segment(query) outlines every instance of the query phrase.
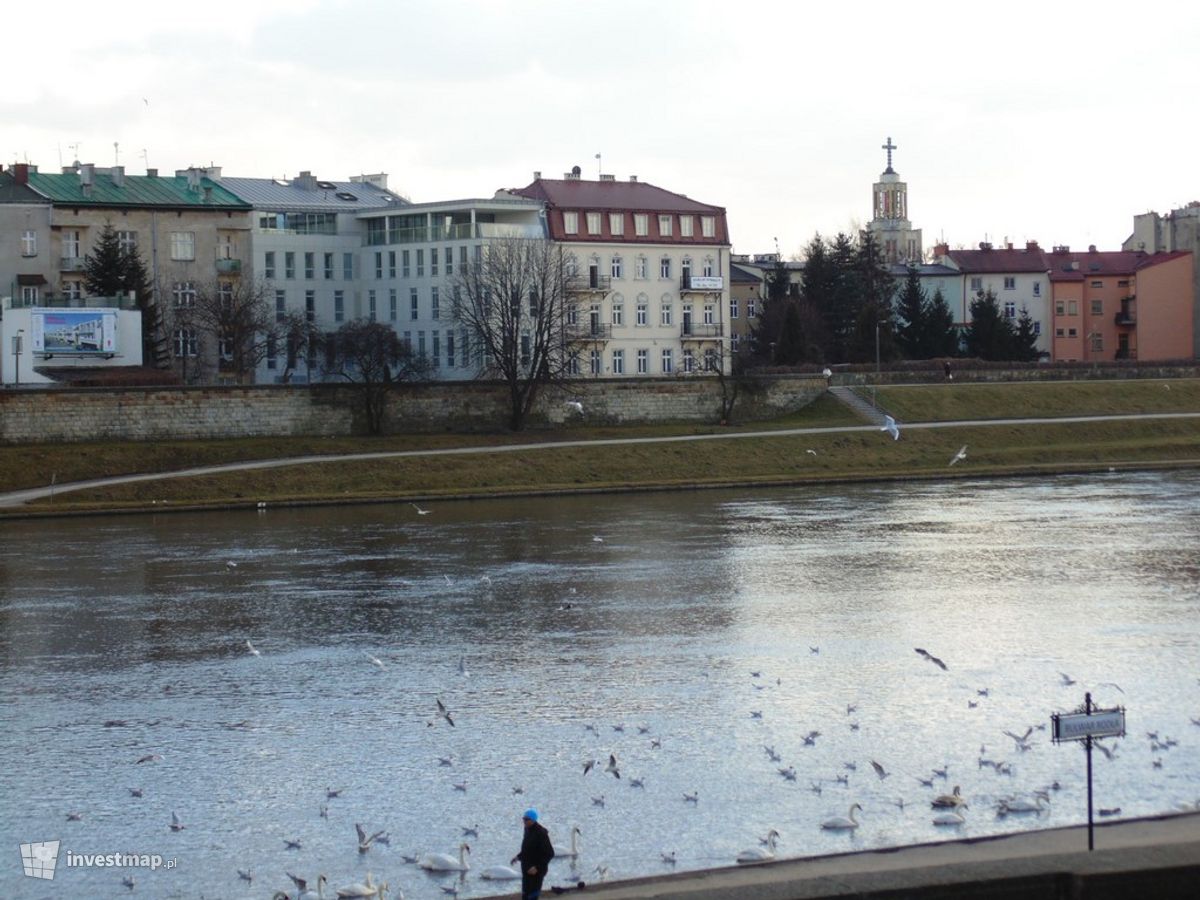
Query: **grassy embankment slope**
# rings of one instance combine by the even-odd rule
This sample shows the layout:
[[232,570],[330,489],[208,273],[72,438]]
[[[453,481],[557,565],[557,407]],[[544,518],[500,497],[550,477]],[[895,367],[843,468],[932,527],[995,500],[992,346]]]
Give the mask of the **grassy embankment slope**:
[[[898,443],[863,424],[828,395],[793,416],[731,429],[713,426],[591,427],[586,425],[517,435],[413,435],[374,439],[281,439],[0,447],[0,491],[134,472],[162,471],[243,460],[345,453],[491,446],[536,442],[545,446],[533,450],[327,463],[157,481],[72,492],[32,504],[26,510],[85,510],[190,505],[338,501],[469,496],[492,493],[599,490],[729,484],[772,484],[906,477],[948,477],[1200,465],[1200,418],[1102,422],[976,425],[934,429],[905,429]],[[1171,381],[921,385],[878,388],[878,403],[903,424],[1013,418],[1200,411],[1200,380]],[[838,427],[861,429],[827,433],[584,447],[555,447],[555,442]],[[948,460],[962,444],[968,445],[968,459],[950,469]]]

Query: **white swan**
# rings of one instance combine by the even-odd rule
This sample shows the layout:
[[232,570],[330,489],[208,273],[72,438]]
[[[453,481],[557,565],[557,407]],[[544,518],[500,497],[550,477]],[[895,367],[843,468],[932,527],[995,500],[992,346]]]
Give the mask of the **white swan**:
[[838,816],[830,818],[822,822],[820,828],[828,830],[853,830],[860,826],[855,817],[855,811],[862,811],[861,804],[855,803],[849,809],[847,817]]
[[735,859],[738,864],[747,864],[768,861],[774,859],[776,844],[779,834],[774,828],[767,833],[766,846],[747,849],[740,852]]
[[458,858],[446,854],[436,853],[425,854],[418,862],[418,867],[431,871],[466,871],[470,868],[465,858],[470,851],[469,845],[465,843],[459,844],[459,854]]
[[1011,813],[1039,813],[1044,810],[1043,804],[1043,799],[1040,795],[1035,797],[1035,802],[1021,799],[1007,800],[1002,800],[999,805],[998,811],[1000,815],[1005,815]]
[[369,871],[365,882],[352,884],[336,890],[336,896],[342,900],[349,898],[358,898],[381,897],[387,890],[387,883],[375,884],[372,879],[372,875]]
[[576,825],[571,828],[571,840],[569,850],[556,850],[555,855],[558,857],[575,859],[579,857],[579,852],[578,839],[581,835],[581,829]]
[[508,866],[500,865],[494,865],[483,870],[479,873],[479,877],[486,880],[520,880],[522,876],[520,872]]
[[298,894],[296,900],[324,900],[324,887],[327,881],[327,877],[323,874],[319,874],[317,881],[317,889],[315,892],[311,890],[305,890]]

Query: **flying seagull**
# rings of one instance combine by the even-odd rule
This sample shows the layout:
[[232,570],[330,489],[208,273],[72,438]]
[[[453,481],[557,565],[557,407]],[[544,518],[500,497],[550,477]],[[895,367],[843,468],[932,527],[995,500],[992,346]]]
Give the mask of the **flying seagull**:
[[954,455],[949,462],[949,466],[952,466],[961,461],[967,459],[967,445],[964,444]]
[[257,657],[261,655],[259,650],[248,640],[246,640],[245,643],[247,649],[252,655]]
[[409,503],[416,511],[418,515],[422,516],[430,514],[430,510],[421,508],[420,506],[415,503]]
[[871,765],[881,781],[890,775],[881,764],[871,759]]
[[436,700],[439,715],[447,721],[449,725],[453,727],[455,724],[450,714],[440,699]]
[[948,668],[944,662],[939,658],[932,655],[922,648],[914,648],[915,652],[927,660],[933,663],[943,670],[948,670]]
[[884,423],[880,428],[881,431],[886,431],[892,436],[893,440],[898,440],[900,435],[899,428],[893,417],[889,415],[885,415],[884,419]]
[[620,777],[618,762],[615,754],[610,754],[608,763],[605,769],[605,772],[611,772],[619,781]]

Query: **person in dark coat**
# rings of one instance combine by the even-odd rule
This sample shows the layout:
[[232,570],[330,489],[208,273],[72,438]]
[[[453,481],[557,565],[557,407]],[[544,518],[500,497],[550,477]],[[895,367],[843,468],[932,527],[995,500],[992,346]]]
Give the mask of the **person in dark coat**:
[[547,830],[538,823],[538,814],[536,809],[530,808],[523,813],[524,835],[519,853],[512,859],[512,863],[520,862],[520,869],[522,876],[522,900],[538,900],[549,863],[555,855]]
[[953,376],[951,368],[951,364],[948,360],[944,362],[944,372],[946,380],[953,380]]

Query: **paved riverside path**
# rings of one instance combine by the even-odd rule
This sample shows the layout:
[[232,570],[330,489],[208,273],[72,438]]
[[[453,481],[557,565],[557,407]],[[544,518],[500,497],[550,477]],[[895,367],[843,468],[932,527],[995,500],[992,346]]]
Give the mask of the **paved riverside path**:
[[[577,440],[418,450],[306,456],[239,462],[161,472],[121,475],[22,490],[0,494],[0,508],[19,507],[29,502],[80,490],[140,482],[293,466],[340,462],[440,456],[521,452],[569,447],[585,447],[792,436],[881,430],[875,425],[859,425],[656,437]],[[1032,424],[1062,424],[1111,421],[1200,418],[1200,412],[1165,413],[973,420],[901,424],[902,429],[935,429]]]
[[[1088,852],[1086,825],[809,858],[784,858],[770,863],[719,868],[606,883],[587,882],[585,891],[569,891],[608,900],[807,900],[838,897],[866,900],[970,900],[977,897],[998,900],[1125,898],[1132,900],[1193,900],[1200,892],[1200,813],[1191,812],[1151,818],[1096,823],[1094,852]],[[573,885],[553,869],[541,896],[554,897],[550,885]],[[620,860],[610,860],[613,869],[619,871]],[[803,835],[796,835],[791,842],[803,844]]]

